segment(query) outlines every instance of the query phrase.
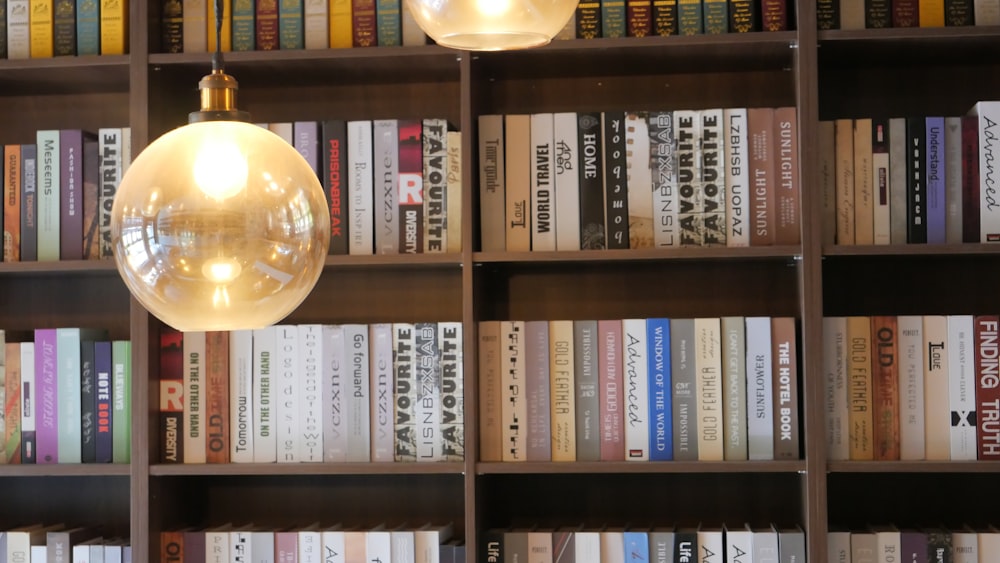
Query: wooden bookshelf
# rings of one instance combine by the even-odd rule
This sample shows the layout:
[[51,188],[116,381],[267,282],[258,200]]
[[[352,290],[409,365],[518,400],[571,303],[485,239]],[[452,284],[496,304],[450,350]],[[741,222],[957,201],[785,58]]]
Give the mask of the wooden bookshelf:
[[[130,466],[0,466],[1,526],[40,521],[107,524],[118,535],[130,537],[138,561],[158,561],[161,530],[243,521],[276,528],[313,521],[358,525],[451,522],[468,546],[468,562],[478,561],[477,536],[490,527],[518,525],[742,523],[800,525],[806,530],[809,560],[825,561],[827,526],[859,526],[880,520],[905,525],[992,515],[998,499],[991,481],[1000,470],[995,462],[826,463],[821,357],[823,315],[960,313],[997,310],[1000,281],[1000,252],[984,245],[857,247],[823,245],[815,137],[819,120],[883,114],[963,114],[976,100],[1000,98],[1000,30],[994,27],[816,32],[814,2],[797,2],[795,32],[561,41],[536,50],[506,53],[464,53],[436,47],[226,53],[227,69],[240,83],[238,106],[262,121],[444,116],[463,133],[463,253],[456,255],[329,257],[318,287],[287,323],[463,321],[467,455],[464,464],[160,465],[157,372],[160,323],[131,299],[111,261],[0,264],[0,327],[16,333],[49,326],[101,326],[133,343],[133,440]],[[781,462],[503,464],[478,462],[476,323],[483,320],[726,315],[795,316],[799,321],[802,460]],[[477,118],[481,114],[792,105],[799,111],[802,244],[790,247],[539,253],[480,252],[479,244],[479,184],[476,148]],[[196,82],[211,70],[208,54],[163,54],[159,48],[158,2],[139,2],[131,8],[131,55],[0,62],[0,143],[30,143],[37,129],[132,126],[134,154],[156,137],[182,124],[198,104]]]

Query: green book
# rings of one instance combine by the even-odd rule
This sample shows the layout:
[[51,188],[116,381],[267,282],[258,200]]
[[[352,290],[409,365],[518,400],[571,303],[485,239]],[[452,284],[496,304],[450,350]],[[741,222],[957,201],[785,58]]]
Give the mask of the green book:
[[232,51],[251,51],[255,50],[255,4],[254,0],[232,0]]
[[97,0],[77,0],[76,9],[76,47],[77,55],[100,55],[100,21],[99,6]]
[[601,13],[602,37],[607,38],[626,37],[626,8],[624,0],[601,0]]
[[728,16],[728,0],[703,0],[703,7],[704,31],[707,34],[722,34],[728,32],[729,17]]
[[402,37],[401,4],[400,0],[376,0],[376,10],[377,42],[378,46],[400,46],[402,43]]
[[130,464],[131,442],[131,380],[132,376],[131,361],[131,341],[117,340],[112,342],[112,445],[113,463]]
[[678,31],[679,35],[697,35],[703,33],[702,0],[678,0]]
[[60,135],[58,130],[39,130],[36,134],[38,156],[36,181],[37,185],[37,242],[38,248],[37,257],[38,261],[59,261],[60,255]]
[[280,0],[279,5],[279,47],[281,50],[298,49],[304,49],[304,12],[303,0]]
[[73,328],[56,328],[57,390],[58,434],[57,447],[59,463],[82,463],[82,408],[81,341],[106,338],[106,333],[102,330]]

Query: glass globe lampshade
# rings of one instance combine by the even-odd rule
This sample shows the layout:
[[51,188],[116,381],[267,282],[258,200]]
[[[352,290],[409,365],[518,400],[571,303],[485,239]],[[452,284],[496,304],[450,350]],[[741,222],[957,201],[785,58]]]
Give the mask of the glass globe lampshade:
[[579,0],[405,0],[411,13],[419,26],[439,45],[464,50],[507,50],[535,47],[547,44],[563,29],[576,9]]
[[280,321],[298,306],[320,278],[329,244],[330,220],[324,192],[311,165],[291,145],[269,130],[241,121],[195,121],[169,132],[145,148],[130,165],[112,201],[111,236],[117,268],[133,296],[152,314],[177,330],[232,330],[258,328]]

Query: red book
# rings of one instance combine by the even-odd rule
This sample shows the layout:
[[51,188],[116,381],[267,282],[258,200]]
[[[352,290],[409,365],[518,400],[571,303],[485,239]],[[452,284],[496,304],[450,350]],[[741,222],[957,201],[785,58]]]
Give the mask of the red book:
[[277,0],[256,0],[256,50],[277,50],[279,47],[279,39],[278,4]]
[[897,321],[896,316],[873,316],[871,320],[872,334],[872,367],[874,394],[873,406],[874,456],[875,460],[900,460],[900,452],[898,366]]
[[892,27],[919,27],[919,7],[918,0],[892,0],[891,11],[891,19]]
[[620,320],[599,320],[598,325],[598,375],[599,387],[601,461],[625,461],[623,402],[622,397],[622,365],[622,325]]
[[750,233],[750,246],[766,246],[775,244],[775,227],[776,223],[775,206],[775,178],[773,154],[775,150],[773,136],[774,121],[772,108],[748,108],[748,127],[750,143],[749,147],[751,199],[751,213],[752,221]]
[[375,5],[376,0],[352,0],[352,23],[353,37],[352,41],[354,47],[369,47],[377,45],[377,25]]
[[784,31],[788,30],[788,17],[786,0],[762,0],[761,4],[762,22],[762,29],[765,31]]
[[645,37],[651,35],[652,31],[652,4],[651,0],[627,0],[627,35],[630,37]]
[[207,368],[205,374],[206,387],[205,392],[206,446],[206,463],[226,463],[230,462],[229,433],[230,422],[229,411],[229,333],[225,331],[207,331],[206,336],[205,364]]
[[981,243],[980,210],[980,181],[978,121],[976,116],[963,116],[962,121],[961,146],[962,160],[962,214],[963,242],[972,243]]
[[774,110],[774,159],[776,176],[774,184],[775,192],[775,243],[781,245],[797,245],[800,241],[800,194],[797,122],[797,109],[793,107],[781,107]]
[[399,231],[400,241],[400,253],[423,253],[423,182],[422,121],[405,119],[398,121],[399,144],[398,142],[399,205],[400,227]]
[[977,435],[979,460],[993,460],[1000,459],[1000,370],[997,365],[1000,358],[1000,346],[998,346],[998,325],[1000,325],[1000,315],[985,315],[975,317],[975,358]]
[[160,415],[160,462],[165,463],[183,463],[183,402],[184,398],[183,365],[183,333],[165,325],[161,330],[160,341],[159,407]]

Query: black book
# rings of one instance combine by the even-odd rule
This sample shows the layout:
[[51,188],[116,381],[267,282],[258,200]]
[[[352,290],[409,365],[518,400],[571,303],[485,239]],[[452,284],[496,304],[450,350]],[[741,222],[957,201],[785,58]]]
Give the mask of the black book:
[[581,249],[606,249],[605,229],[604,188],[601,118],[599,113],[579,113],[578,119],[579,180],[580,184],[580,213]]
[[86,463],[96,463],[97,459],[96,433],[97,415],[97,406],[95,360],[95,350],[93,341],[82,341],[80,353],[81,383],[81,462]]
[[927,243],[927,214],[926,155],[925,117],[911,117],[906,120],[907,147],[906,151],[907,195],[907,243]]
[[329,255],[348,255],[348,216],[346,120],[327,120],[322,123],[322,144],[320,156],[321,170],[321,180],[330,210],[331,240],[330,238]]

